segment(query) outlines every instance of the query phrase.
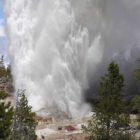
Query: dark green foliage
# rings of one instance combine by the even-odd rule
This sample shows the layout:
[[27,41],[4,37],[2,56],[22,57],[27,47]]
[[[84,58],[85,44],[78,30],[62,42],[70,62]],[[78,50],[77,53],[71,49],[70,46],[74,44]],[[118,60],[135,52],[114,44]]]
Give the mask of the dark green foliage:
[[10,65],[6,68],[4,64],[3,55],[0,59],[0,78],[5,77],[6,78],[10,78],[11,79],[12,78]]
[[134,71],[134,78],[138,81],[140,81],[140,61],[139,59],[139,64],[138,68]]
[[35,131],[37,123],[35,119],[35,113],[33,113],[31,109],[32,109],[32,107],[28,105],[28,101],[24,93],[22,94],[16,109],[15,111],[14,120],[15,118],[14,123],[12,136],[12,140],[36,140],[37,137],[36,136]]
[[[128,125],[129,121],[129,116],[124,114],[123,92],[124,80],[123,76],[121,73],[120,75],[119,66],[113,62],[109,65],[108,70],[108,72],[102,79],[100,83],[99,96],[99,102],[96,108],[95,107],[96,117],[94,115],[92,118],[89,122],[87,127],[84,127],[84,129],[88,134],[88,136],[89,140],[116,140],[118,136],[122,136],[124,137],[129,134],[125,132],[125,127]],[[119,130],[122,126],[123,128],[124,133],[122,133],[122,130]]]
[[138,95],[137,95],[133,97],[130,104],[131,110],[131,112],[135,114],[139,114],[140,112],[140,96]]
[[1,91],[0,92],[0,140],[7,140],[9,137],[11,133],[11,127],[13,115],[13,108],[11,106],[10,102],[6,104],[5,105],[4,99],[8,96],[5,92]]
[[139,131],[140,129],[140,96],[138,95],[137,95],[133,97],[130,104],[131,110],[131,111],[133,114],[137,114],[137,126],[136,127]]
[[[136,95],[136,97],[135,95],[131,101],[130,107],[131,111],[132,112],[136,114],[140,113],[140,96],[138,95]],[[140,81],[140,61],[139,59],[139,64],[138,68],[134,71],[134,78],[138,81]]]
[[102,79],[100,83],[99,99],[99,103],[98,108],[100,113],[101,112],[105,114],[109,115],[109,114],[117,116],[121,113],[123,108],[122,93],[122,89],[124,85],[123,86],[124,79],[122,74],[120,74],[118,65],[113,62],[109,65],[108,72]]
[[11,66],[9,64],[6,70],[6,74],[9,79],[12,79]]
[[[131,113],[136,114],[138,114],[138,121],[137,119],[138,122],[137,129],[140,129],[140,96],[138,95],[137,95],[133,97],[131,101],[130,105],[129,109],[130,108]],[[140,61],[139,59],[139,64],[138,68],[134,71],[134,77],[139,83],[140,81]]]
[[5,66],[4,67],[3,55],[2,58],[0,60],[0,79],[2,77],[6,77],[7,76],[7,72]]

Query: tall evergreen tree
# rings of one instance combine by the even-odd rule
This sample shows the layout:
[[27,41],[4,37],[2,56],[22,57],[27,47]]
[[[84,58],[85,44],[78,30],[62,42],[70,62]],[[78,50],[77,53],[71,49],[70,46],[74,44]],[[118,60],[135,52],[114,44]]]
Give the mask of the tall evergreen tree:
[[138,81],[140,81],[140,59],[139,62],[138,60],[139,64],[137,68],[135,69],[134,74],[134,78]]
[[12,76],[11,70],[11,66],[9,65],[8,64],[6,71],[7,76],[9,79],[13,79]]
[[5,67],[4,64],[4,58],[3,55],[0,59],[0,78],[5,77],[7,76],[7,72]]
[[[88,134],[90,140],[111,140],[113,139],[117,140],[121,138],[119,138],[123,133],[120,132],[122,131],[119,131],[120,124],[125,123],[129,122],[128,121],[127,117],[123,114],[123,92],[124,80],[123,76],[120,72],[119,70],[119,66],[115,63],[113,62],[109,65],[108,70],[108,71],[102,79],[100,83],[99,96],[99,102],[96,108],[95,107],[96,114],[96,118],[94,115],[92,118],[89,122],[87,127],[84,127],[84,129]],[[125,140],[124,137],[122,138]]]
[[11,103],[9,102],[6,104],[4,100],[6,99],[8,95],[3,91],[0,91],[0,140],[7,140],[9,137],[11,133],[11,129],[13,114],[13,107],[11,107]]
[[[137,95],[133,97],[131,101],[130,108],[132,112],[132,113],[136,113],[138,115],[138,119],[137,122],[138,120],[138,124],[137,128],[140,129],[140,95]],[[135,80],[138,80],[136,81],[140,82],[140,61],[139,59],[139,64],[137,68],[136,68],[134,72],[134,76]]]
[[16,108],[14,118],[13,130],[12,135],[12,140],[36,140],[37,137],[36,136],[35,131],[37,123],[35,119],[35,113],[33,113],[31,109],[32,109],[32,107],[28,105],[28,101],[24,93],[24,91],[19,91],[21,92],[17,94],[20,96],[18,96]]

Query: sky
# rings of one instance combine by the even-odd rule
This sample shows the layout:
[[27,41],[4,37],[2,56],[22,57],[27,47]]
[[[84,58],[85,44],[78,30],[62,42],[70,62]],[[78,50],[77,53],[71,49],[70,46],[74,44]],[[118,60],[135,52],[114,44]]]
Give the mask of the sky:
[[3,4],[3,0],[0,0],[0,55],[4,55],[5,56],[5,60],[7,60],[7,38],[5,32],[4,25],[5,27],[4,18]]

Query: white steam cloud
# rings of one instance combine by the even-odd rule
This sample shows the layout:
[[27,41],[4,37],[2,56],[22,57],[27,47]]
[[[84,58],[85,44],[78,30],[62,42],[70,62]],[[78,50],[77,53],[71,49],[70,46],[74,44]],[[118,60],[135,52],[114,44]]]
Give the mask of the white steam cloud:
[[5,37],[6,36],[5,31],[3,25],[0,25],[0,37]]
[[83,92],[88,86],[87,76],[88,68],[90,67],[91,63],[94,68],[100,63],[102,59],[103,49],[101,43],[101,35],[97,33],[97,35],[92,44],[89,38],[89,32],[87,28],[80,25],[76,22],[75,12],[73,10],[71,4],[68,0],[40,0],[42,1],[34,0],[6,0],[5,7],[6,14],[7,20],[7,29],[9,40],[9,48],[10,56],[15,83],[16,89],[26,89],[28,98],[30,103],[35,111],[45,108],[50,113],[62,112],[66,114],[70,117],[83,117],[90,109],[89,105],[84,102],[84,97]]

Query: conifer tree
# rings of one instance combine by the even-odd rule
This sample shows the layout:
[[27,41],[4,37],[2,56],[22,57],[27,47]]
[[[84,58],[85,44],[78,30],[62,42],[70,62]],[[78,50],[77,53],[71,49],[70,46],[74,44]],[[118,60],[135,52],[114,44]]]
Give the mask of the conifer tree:
[[12,66],[8,65],[6,71],[7,77],[12,80],[13,80],[11,71],[11,67]]
[[0,59],[0,78],[5,77],[7,76],[6,67],[5,69],[4,62],[4,57],[3,55]]
[[37,137],[36,136],[35,131],[37,123],[35,119],[35,113],[33,113],[31,109],[32,109],[32,107],[28,105],[28,101],[24,93],[24,91],[19,91],[18,96],[16,108],[14,118],[13,130],[12,135],[12,140],[36,140]]
[[4,99],[5,100],[8,95],[3,91],[0,91],[0,140],[7,140],[9,137],[11,133],[11,129],[13,114],[13,107],[11,107],[11,103],[10,102],[6,103],[5,103]]
[[[96,116],[93,116],[91,120],[89,122],[87,127],[83,127],[86,132],[87,132],[89,140],[119,140],[123,139],[123,140],[131,138],[129,136],[129,135],[127,132],[123,133],[121,132],[126,130],[125,129],[119,131],[119,127],[120,128],[122,124],[127,124],[129,120],[129,117],[123,113],[123,105],[124,107],[123,100],[123,94],[124,79],[122,74],[120,74],[119,67],[118,65],[113,62],[109,65],[108,70],[108,71],[102,79],[100,83],[99,96],[99,102],[96,108],[95,107]],[[125,135],[125,136],[122,134],[128,134],[127,136]]]
[[137,68],[135,69],[134,74],[134,78],[138,81],[140,81],[140,59],[139,62],[138,60],[139,64]]
[[[133,97],[131,101],[130,107],[132,112],[138,114],[138,119],[137,122],[138,120],[138,124],[137,128],[140,129],[140,96],[138,95],[137,95]],[[139,64],[137,68],[136,68],[134,72],[134,76],[135,80],[138,80],[136,81],[140,82],[140,61],[139,59]]]

